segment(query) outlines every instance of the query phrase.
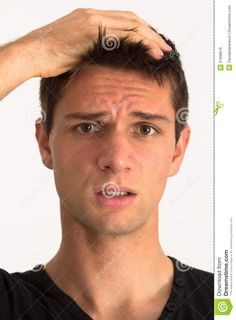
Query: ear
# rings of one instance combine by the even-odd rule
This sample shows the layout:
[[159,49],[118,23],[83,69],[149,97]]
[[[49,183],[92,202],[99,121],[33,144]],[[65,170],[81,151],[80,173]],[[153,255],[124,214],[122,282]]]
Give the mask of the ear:
[[190,137],[190,133],[191,131],[189,125],[186,125],[181,131],[179,139],[175,147],[171,165],[170,164],[169,176],[173,176],[177,174],[179,170],[185,154],[186,149],[188,145]]
[[38,119],[35,123],[36,133],[35,131],[35,136],[37,140],[41,156],[43,164],[49,169],[53,169],[52,159],[51,152],[49,144],[49,138],[44,128],[43,123],[42,121],[38,121]]

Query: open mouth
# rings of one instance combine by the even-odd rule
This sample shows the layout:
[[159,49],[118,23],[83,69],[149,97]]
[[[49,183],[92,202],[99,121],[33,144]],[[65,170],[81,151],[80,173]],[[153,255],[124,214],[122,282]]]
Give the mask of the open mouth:
[[99,195],[103,195],[104,197],[108,196],[106,197],[122,197],[135,195],[133,193],[129,192],[118,192],[120,193],[113,192],[105,192],[99,191],[98,193]]
[[108,193],[100,191],[94,194],[95,198],[95,199],[98,204],[104,207],[115,208],[121,208],[128,205],[131,205],[135,199],[137,195],[130,192],[126,192],[114,193],[116,192],[111,193],[111,192]]

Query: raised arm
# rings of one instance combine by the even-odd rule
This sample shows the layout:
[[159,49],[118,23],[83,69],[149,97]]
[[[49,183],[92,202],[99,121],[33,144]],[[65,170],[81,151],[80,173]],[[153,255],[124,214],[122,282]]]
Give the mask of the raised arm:
[[30,65],[30,61],[26,57],[22,56],[22,52],[24,52],[24,49],[22,45],[15,43],[10,43],[6,45],[1,47],[0,48],[0,101],[9,93],[25,81],[31,78],[32,71],[32,67]]
[[99,26],[106,26],[106,33],[115,37],[128,36],[134,41],[142,41],[150,47],[150,53],[157,59],[161,59],[163,52],[172,50],[161,37],[160,35],[151,29],[149,24],[132,12],[88,9],[77,9],[69,14],[47,25],[33,31],[15,41],[0,47],[0,100],[25,81],[33,77],[52,77],[63,73],[71,69],[75,63],[78,63],[78,57],[85,52],[97,37]]

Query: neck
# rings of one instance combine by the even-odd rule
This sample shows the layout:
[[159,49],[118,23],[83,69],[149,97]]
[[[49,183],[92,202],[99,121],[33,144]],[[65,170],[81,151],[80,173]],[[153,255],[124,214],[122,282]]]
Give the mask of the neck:
[[46,271],[62,290],[75,300],[80,306],[92,310],[104,310],[104,308],[110,309],[120,306],[131,308],[146,302],[157,301],[161,304],[165,304],[169,296],[172,287],[173,275],[173,266],[170,260],[164,253],[160,245],[158,237],[158,215],[157,208],[142,227],[134,232],[124,235],[99,234],[94,231],[89,230],[86,226],[81,224],[69,213],[61,206],[62,234],[62,241],[59,250],[52,260],[46,266]]

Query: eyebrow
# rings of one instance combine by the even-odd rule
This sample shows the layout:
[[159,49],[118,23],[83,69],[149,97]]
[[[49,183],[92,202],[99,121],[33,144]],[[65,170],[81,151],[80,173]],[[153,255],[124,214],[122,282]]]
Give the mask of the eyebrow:
[[[82,112],[76,112],[74,113],[66,114],[64,118],[67,119],[73,119],[90,120],[94,120],[111,115],[111,112],[94,112],[90,113]],[[164,115],[160,114],[155,114],[146,112],[138,111],[133,111],[128,114],[128,115],[133,117],[145,120],[159,120],[167,122],[171,122],[169,118]]]

